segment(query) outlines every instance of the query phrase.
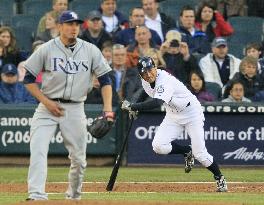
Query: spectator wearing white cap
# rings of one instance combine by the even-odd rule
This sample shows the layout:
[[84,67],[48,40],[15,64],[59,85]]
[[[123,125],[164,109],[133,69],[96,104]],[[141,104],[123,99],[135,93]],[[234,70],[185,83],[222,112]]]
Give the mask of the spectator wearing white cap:
[[190,54],[188,46],[186,42],[182,42],[182,37],[181,35],[178,31],[174,30],[170,30],[166,35],[166,40],[162,45],[160,49],[164,60],[165,60],[167,71],[168,71],[185,84],[187,84],[190,73],[192,71],[200,70],[196,59],[192,54]]
[[211,45],[212,49],[212,53],[207,54],[206,56],[200,59],[199,65],[204,75],[206,83],[207,82],[217,83],[222,89],[228,81],[233,78],[234,74],[239,71],[239,65],[241,61],[241,60],[230,54],[228,54],[228,47],[226,39],[222,37],[218,37],[213,40],[213,41]]
[[95,45],[101,50],[104,43],[104,42],[108,41],[112,41],[112,39],[109,33],[105,31],[103,26],[102,15],[99,11],[95,10],[89,12],[87,18],[87,22],[88,28],[85,29],[80,36],[80,38]]

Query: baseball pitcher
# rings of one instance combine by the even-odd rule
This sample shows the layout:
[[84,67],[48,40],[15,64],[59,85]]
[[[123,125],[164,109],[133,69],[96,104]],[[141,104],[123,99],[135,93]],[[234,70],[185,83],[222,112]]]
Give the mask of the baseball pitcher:
[[[47,156],[51,139],[54,135],[57,128],[61,131],[66,149],[68,150],[71,163],[69,174],[69,184],[66,194],[66,199],[81,199],[81,193],[82,183],[86,166],[86,139],[87,135],[86,120],[84,109],[84,102],[88,93],[92,88],[92,76],[93,72],[97,76],[102,87],[102,95],[104,103],[103,108],[104,113],[103,117],[109,121],[113,121],[114,115],[112,111],[112,91],[111,82],[108,73],[111,69],[102,55],[99,49],[93,45],[77,38],[80,30],[80,25],[83,21],[79,19],[76,13],[71,11],[64,11],[59,18],[59,26],[60,36],[45,43],[38,50],[32,54],[26,62],[25,67],[27,71],[24,82],[27,88],[33,96],[37,98],[40,102],[34,114],[31,126],[30,157],[30,163],[28,175],[28,190],[29,196],[28,200],[47,200],[48,197],[45,191],[45,186],[47,175]],[[34,82],[36,77],[42,70],[42,86],[41,91]]]

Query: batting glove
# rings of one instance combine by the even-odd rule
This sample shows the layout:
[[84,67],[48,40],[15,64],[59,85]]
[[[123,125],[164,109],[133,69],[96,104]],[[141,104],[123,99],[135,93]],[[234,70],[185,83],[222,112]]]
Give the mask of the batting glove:
[[129,118],[132,119],[136,119],[138,114],[138,111],[133,111],[131,108],[131,103],[129,101],[125,100],[124,100],[121,106],[121,109],[127,111],[129,115]]

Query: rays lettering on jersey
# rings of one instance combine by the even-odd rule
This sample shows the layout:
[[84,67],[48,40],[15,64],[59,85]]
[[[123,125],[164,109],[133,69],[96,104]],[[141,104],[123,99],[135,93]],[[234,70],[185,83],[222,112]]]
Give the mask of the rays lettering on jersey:
[[64,59],[60,58],[52,58],[52,60],[51,64],[54,72],[57,72],[62,71],[67,74],[75,74],[81,72],[85,72],[89,70],[88,61],[86,60],[74,60],[70,59],[66,61]]

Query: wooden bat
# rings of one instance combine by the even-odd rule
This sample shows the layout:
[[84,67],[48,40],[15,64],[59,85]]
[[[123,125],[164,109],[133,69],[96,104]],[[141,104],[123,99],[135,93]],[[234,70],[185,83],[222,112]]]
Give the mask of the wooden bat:
[[114,186],[119,169],[122,159],[123,155],[128,139],[132,125],[134,119],[133,116],[130,123],[125,137],[123,141],[123,143],[121,149],[118,154],[116,159],[115,164],[112,171],[108,184],[106,188],[107,191],[112,191],[112,190]]

